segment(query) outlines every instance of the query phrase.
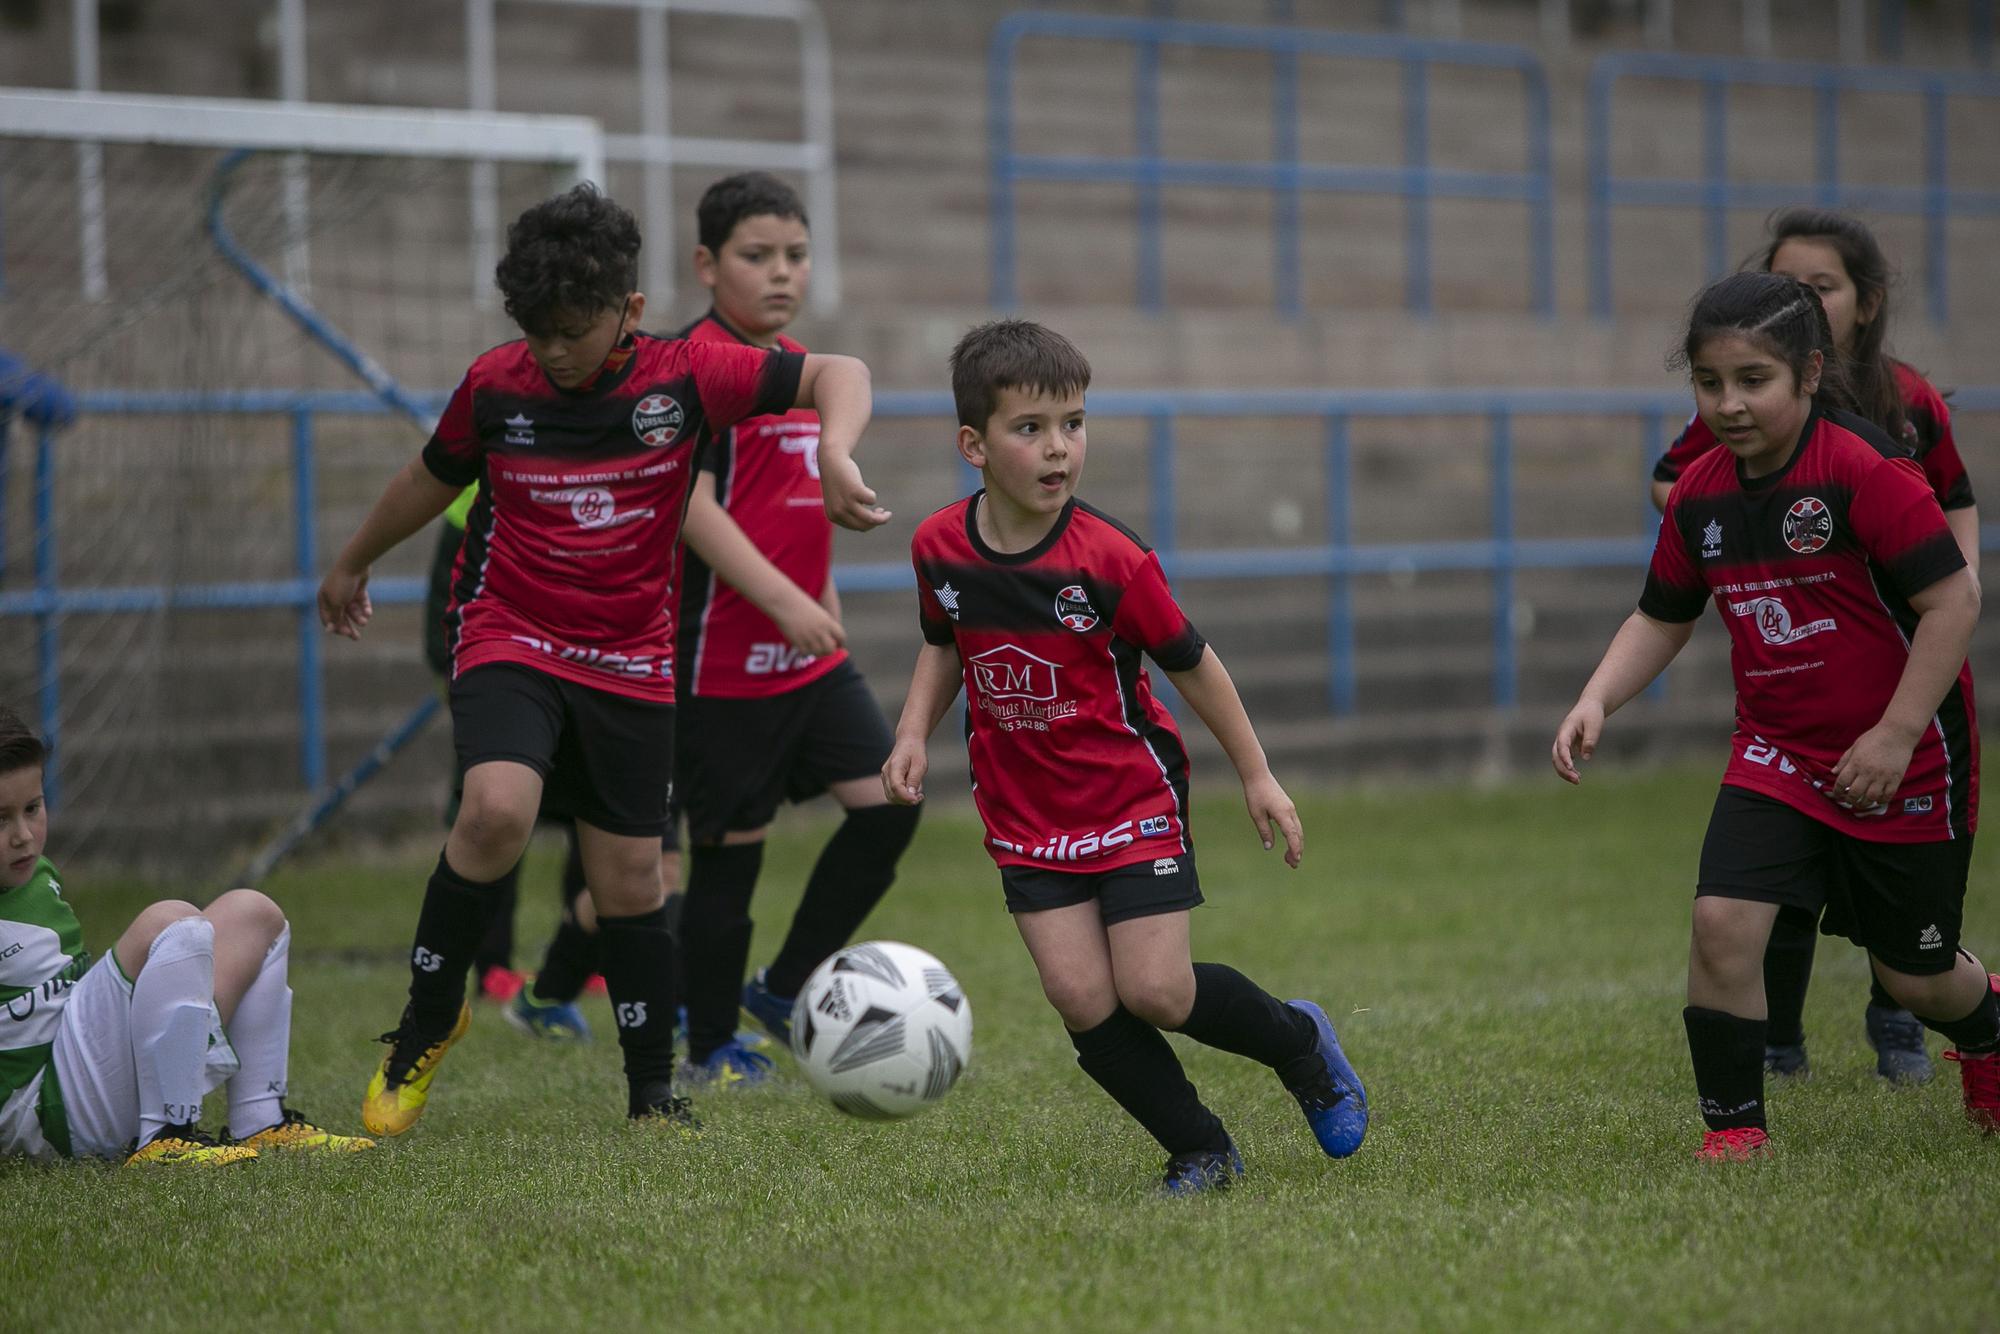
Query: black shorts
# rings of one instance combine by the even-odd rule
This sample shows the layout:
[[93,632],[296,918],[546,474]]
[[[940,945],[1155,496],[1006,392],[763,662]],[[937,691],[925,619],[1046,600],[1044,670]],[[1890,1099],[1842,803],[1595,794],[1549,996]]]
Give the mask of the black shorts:
[[449,693],[459,777],[479,763],[503,760],[528,765],[544,777],[543,816],[574,818],[615,835],[663,838],[669,830],[667,812],[673,777],[674,706],[600,691],[514,663],[493,663],[468,670],[451,683]]
[[676,811],[686,814],[691,845],[716,844],[729,832],[755,830],[768,826],[783,802],[799,802],[821,795],[836,783],[879,774],[893,747],[893,734],[873,693],[850,661],[844,661],[822,676],[782,695],[747,699],[689,697],[681,702],[676,755]]
[[1896,971],[1916,975],[1936,975],[1955,967],[1972,846],[1972,837],[1925,843],[1890,843],[1862,840],[1841,832],[1773,798],[1725,784],[1718,795],[1702,850],[1697,894],[1793,906],[1817,915],[1823,910],[1822,933],[1847,937]]
[[1192,909],[1204,902],[1192,853],[1183,853],[1096,872],[1013,865],[1000,867],[1008,912],[1015,914],[1048,910],[1096,900],[1105,926],[1131,919]]

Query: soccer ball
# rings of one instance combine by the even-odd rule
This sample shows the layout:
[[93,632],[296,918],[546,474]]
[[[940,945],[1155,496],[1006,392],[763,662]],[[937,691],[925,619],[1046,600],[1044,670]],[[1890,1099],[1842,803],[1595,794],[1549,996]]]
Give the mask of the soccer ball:
[[909,1115],[939,1100],[962,1074],[971,1054],[972,1020],[968,1001],[956,980],[938,959],[921,949],[897,942],[879,941],[853,945],[830,956],[811,975],[797,996],[791,1022],[791,1048],[809,1083],[844,1113],[868,1119],[893,1119]]

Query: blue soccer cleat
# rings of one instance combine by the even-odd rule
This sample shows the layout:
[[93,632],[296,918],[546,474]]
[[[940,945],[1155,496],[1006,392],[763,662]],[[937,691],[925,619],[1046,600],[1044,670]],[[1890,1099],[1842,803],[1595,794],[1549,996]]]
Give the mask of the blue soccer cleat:
[[700,1087],[718,1091],[760,1085],[772,1079],[774,1066],[770,1057],[749,1049],[739,1042],[733,1040],[714,1050],[705,1061],[686,1060],[680,1067],[679,1078],[683,1087],[693,1088]]
[[1327,1155],[1336,1159],[1351,1156],[1362,1146],[1369,1118],[1366,1094],[1361,1081],[1342,1050],[1332,1024],[1320,1006],[1308,1000],[1295,999],[1286,1003],[1311,1018],[1319,1033],[1315,1050],[1324,1063],[1326,1078],[1290,1090],[1297,1099],[1319,1145]]
[[1162,1193],[1175,1198],[1216,1191],[1225,1190],[1244,1175],[1242,1159],[1231,1141],[1226,1150],[1199,1150],[1174,1155],[1169,1159],[1161,1187]]
[[796,998],[780,996],[770,990],[766,982],[767,969],[759,968],[743,989],[741,995],[741,1007],[781,1046],[790,1046],[790,1019]]
[[522,987],[502,1011],[509,1024],[526,1034],[546,1040],[573,1043],[589,1042],[592,1037],[591,1028],[577,1005],[571,1002],[546,1002],[535,999],[531,985]]

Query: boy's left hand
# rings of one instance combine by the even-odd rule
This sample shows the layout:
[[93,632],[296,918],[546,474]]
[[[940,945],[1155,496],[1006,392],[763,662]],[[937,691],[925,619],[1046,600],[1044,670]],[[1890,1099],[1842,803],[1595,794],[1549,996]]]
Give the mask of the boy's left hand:
[[1295,869],[1300,865],[1303,848],[1302,828],[1294,804],[1272,775],[1265,774],[1244,783],[1245,801],[1256,833],[1267,851],[1273,847],[1275,838],[1283,837],[1286,864]]
[[877,494],[865,484],[858,466],[851,458],[830,459],[822,456],[821,481],[825,511],[832,522],[850,530],[866,532],[887,522],[892,513],[876,504]]

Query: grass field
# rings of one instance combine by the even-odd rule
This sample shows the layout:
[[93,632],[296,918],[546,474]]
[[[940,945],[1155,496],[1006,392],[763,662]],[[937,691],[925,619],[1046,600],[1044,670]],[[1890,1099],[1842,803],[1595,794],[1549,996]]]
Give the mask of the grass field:
[[[1981,1141],[1961,1119],[1954,1066],[1925,1089],[1893,1091],[1876,1081],[1861,1032],[1865,964],[1845,943],[1824,942],[1807,1021],[1814,1077],[1773,1092],[1774,1161],[1718,1168],[1690,1161],[1699,1133],[1680,1019],[1691,872],[1715,778],[1707,768],[1642,777],[1596,774],[1581,792],[1531,778],[1493,792],[1410,788],[1306,797],[1305,869],[1289,874],[1251,840],[1239,807],[1219,791],[1197,813],[1208,907],[1196,915],[1196,957],[1231,961],[1275,992],[1324,1002],[1371,1091],[1376,1117],[1359,1156],[1331,1164],[1269,1072],[1176,1039],[1195,1080],[1235,1134],[1250,1174],[1229,1196],[1173,1203],[1150,1194],[1163,1157],[1082,1075],[1001,906],[997,881],[965,811],[935,811],[868,934],[922,943],[954,967],[975,1007],[975,1054],[967,1077],[939,1109],[898,1125],[843,1120],[789,1078],[780,1086],[703,1102],[708,1134],[693,1146],[627,1128],[608,1011],[593,1001],[600,1042],[577,1050],[537,1046],[484,1009],[441,1073],[426,1120],[404,1139],[350,1161],[275,1159],[221,1173],[128,1172],[93,1164],[0,1166],[12,1228],[0,1258],[11,1328],[222,1327],[842,1329],[1514,1329],[1519,1328],[2000,1329],[2000,1141]],[[296,867],[270,885],[295,922],[293,1101],[338,1128],[358,1128],[358,1095],[399,1006],[424,861],[406,865]],[[756,959],[767,958],[826,824],[789,817],[765,864]],[[77,882],[72,891],[92,942],[102,946],[149,895],[137,888]],[[1990,843],[1976,862],[1967,943],[2000,957],[2000,907]],[[553,918],[554,858],[541,848],[524,881],[523,941],[539,943]]]

